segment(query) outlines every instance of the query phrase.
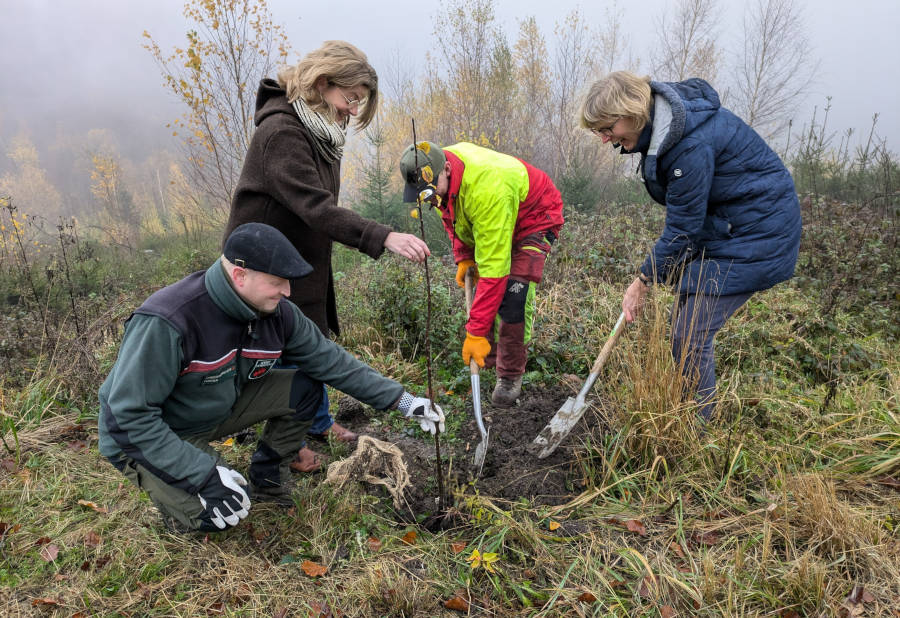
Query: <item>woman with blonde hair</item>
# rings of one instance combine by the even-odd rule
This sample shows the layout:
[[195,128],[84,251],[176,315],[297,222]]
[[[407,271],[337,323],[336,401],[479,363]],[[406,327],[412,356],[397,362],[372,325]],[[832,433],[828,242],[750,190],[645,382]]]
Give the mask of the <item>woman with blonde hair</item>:
[[640,154],[640,175],[651,197],[666,208],[665,228],[623,297],[622,308],[629,323],[637,317],[648,288],[657,282],[676,286],[676,300],[673,312],[672,352],[689,386],[695,386],[701,415],[707,421],[715,409],[716,378],[713,339],[725,321],[753,295],[793,276],[798,254],[801,229],[800,209],[793,181],[781,159],[749,125],[720,105],[718,94],[708,83],[695,77],[682,82],[658,82],[623,71],[612,73],[592,84],[580,107],[579,124],[623,154]]
[[[291,287],[290,300],[328,336],[329,331],[339,334],[331,260],[333,240],[341,243],[377,259],[385,249],[419,263],[431,252],[423,241],[414,235],[394,232],[390,227],[360,216],[351,209],[338,207],[341,159],[348,126],[353,118],[357,131],[364,129],[374,118],[379,100],[378,77],[364,53],[345,41],[328,41],[295,64],[280,70],[277,80],[262,79],[257,94],[255,120],[256,126],[232,202],[225,238],[242,223],[259,222],[274,226],[287,237],[313,269],[312,273]],[[339,441],[354,441],[358,436],[337,424],[328,412],[328,399],[323,387],[323,401],[309,429],[309,436],[324,439],[330,434]],[[319,456],[305,445],[292,466],[295,470],[307,472],[320,468]]]

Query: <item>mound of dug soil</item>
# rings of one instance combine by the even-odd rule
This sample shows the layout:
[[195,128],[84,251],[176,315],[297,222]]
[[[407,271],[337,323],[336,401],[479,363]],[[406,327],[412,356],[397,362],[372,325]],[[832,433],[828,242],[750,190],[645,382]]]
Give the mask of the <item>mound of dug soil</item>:
[[[580,475],[571,453],[572,446],[579,444],[578,434],[590,425],[593,415],[589,412],[563,444],[547,458],[540,460],[528,451],[528,446],[568,397],[574,395],[570,387],[560,386],[542,389],[536,385],[524,389],[517,406],[507,409],[493,408],[490,403],[490,391],[484,387],[482,407],[486,427],[489,431],[489,443],[484,465],[480,477],[473,461],[476,447],[480,441],[470,399],[465,410],[453,410],[457,414],[467,414],[467,419],[458,435],[459,440],[451,444],[441,441],[445,480],[451,489],[470,484],[467,493],[477,492],[484,496],[510,501],[526,498],[533,504],[555,505],[568,501],[581,491]],[[395,444],[403,451],[413,485],[407,492],[409,511],[405,516],[435,512],[436,487],[433,442],[390,431],[385,427],[374,427],[369,423],[362,405],[347,396],[339,401],[338,421],[354,430]]]

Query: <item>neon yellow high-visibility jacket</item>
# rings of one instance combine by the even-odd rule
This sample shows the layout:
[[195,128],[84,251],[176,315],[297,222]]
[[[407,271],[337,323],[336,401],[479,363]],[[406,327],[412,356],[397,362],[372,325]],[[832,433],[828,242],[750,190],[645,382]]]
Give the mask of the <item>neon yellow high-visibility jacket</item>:
[[502,300],[510,269],[512,250],[516,242],[533,233],[548,231],[557,234],[563,223],[561,195],[546,173],[512,156],[464,142],[443,149],[451,168],[447,203],[441,206],[442,222],[450,238],[456,263],[472,258],[478,266],[480,280],[465,329],[472,335],[485,336],[489,333]]

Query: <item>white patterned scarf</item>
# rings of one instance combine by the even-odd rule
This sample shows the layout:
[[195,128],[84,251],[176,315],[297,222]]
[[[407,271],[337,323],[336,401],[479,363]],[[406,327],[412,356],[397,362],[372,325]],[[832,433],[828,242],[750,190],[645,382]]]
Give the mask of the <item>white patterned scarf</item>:
[[313,141],[319,153],[331,163],[341,159],[346,138],[345,129],[340,126],[322,114],[311,109],[300,96],[292,105],[303,125],[309,130],[313,137]]

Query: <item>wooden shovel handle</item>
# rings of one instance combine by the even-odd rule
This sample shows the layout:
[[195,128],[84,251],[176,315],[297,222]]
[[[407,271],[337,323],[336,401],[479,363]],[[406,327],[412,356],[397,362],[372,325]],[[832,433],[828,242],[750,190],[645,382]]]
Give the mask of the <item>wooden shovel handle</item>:
[[599,353],[591,370],[591,374],[598,373],[606,362],[611,353],[613,348],[624,330],[625,323],[625,314],[623,311],[619,317],[610,336]]

